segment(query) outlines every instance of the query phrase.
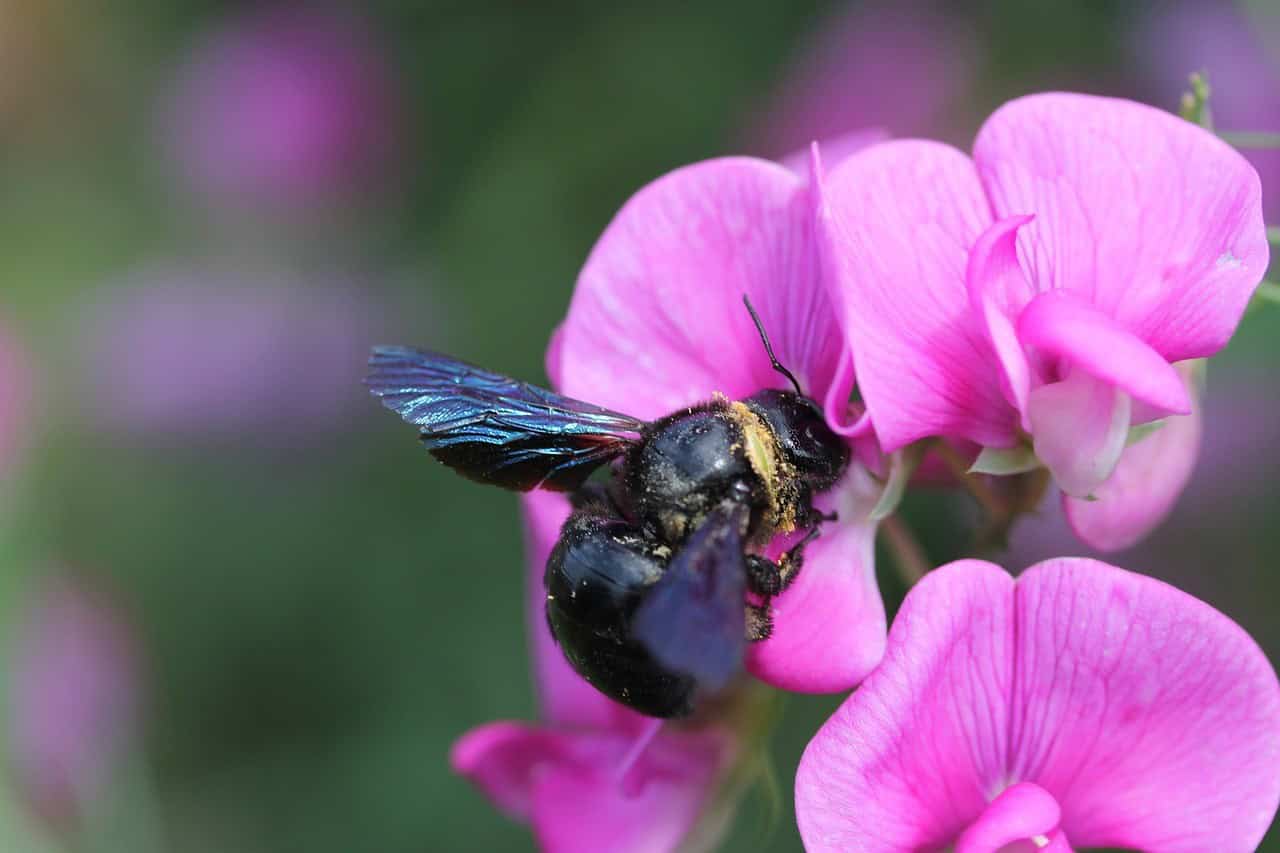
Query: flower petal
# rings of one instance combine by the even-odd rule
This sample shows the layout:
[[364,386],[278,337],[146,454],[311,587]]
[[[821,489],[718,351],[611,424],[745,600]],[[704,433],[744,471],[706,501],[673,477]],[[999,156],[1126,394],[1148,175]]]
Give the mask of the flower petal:
[[742,297],[750,296],[781,362],[797,375],[809,397],[823,401],[845,348],[819,270],[813,234],[813,210],[806,181],[776,163],[748,158],[728,158],[698,163],[670,173],[637,192],[615,217],[593,250],[581,274],[557,344],[561,392],[643,418],[656,418],[721,392],[738,399],[765,387],[786,387],[786,380],[773,371]]
[[1238,625],[1205,604],[1159,581],[1085,559],[1061,559],[1039,564],[1023,574],[1016,585],[1016,674],[1010,734],[1011,778],[1032,781],[1054,794],[1063,811],[1062,829],[1073,845],[1168,851],[1253,851],[1270,823],[1280,798],[1280,688],[1272,667],[1256,644]]
[[1022,782],[1012,785],[993,800],[976,822],[968,827],[955,843],[955,853],[987,853],[1002,850],[1005,846],[1037,836],[1048,837],[1057,829],[1061,814],[1059,806],[1051,794],[1033,783]]
[[809,852],[858,850],[867,853],[895,853],[942,847],[953,840],[986,809],[988,800],[1003,787],[1008,725],[1007,700],[1011,686],[1013,578],[991,563],[963,560],[928,574],[909,594],[891,628],[885,660],[820,729],[803,754],[796,780],[796,813],[804,843]]
[[1041,355],[1059,359],[1125,391],[1129,396],[1163,413],[1188,414],[1191,409],[1190,397],[1178,372],[1157,352],[1105,314],[1070,292],[1054,291],[1041,294],[1032,300],[1018,318],[1017,335],[1023,345],[1035,348]]
[[[824,138],[819,142],[823,158],[828,168],[833,168],[848,157],[872,145],[888,140],[891,134],[881,128],[862,128]],[[811,149],[807,147],[788,154],[779,161],[785,167],[806,180],[810,177]]]
[[516,819],[527,820],[531,812],[535,773],[541,765],[566,760],[568,753],[564,735],[532,725],[503,721],[483,725],[469,731],[456,741],[451,749],[450,762],[453,770],[473,783],[505,814]]
[[1010,446],[1015,438],[1016,414],[1006,401],[990,365],[992,354],[985,333],[972,313],[965,286],[965,270],[969,249],[992,221],[972,163],[962,153],[941,144],[919,141],[892,141],[872,147],[846,160],[821,183],[825,261],[832,274],[832,297],[853,351],[859,387],[884,450],[889,453],[919,438],[934,435],[960,436],[987,446]]
[[842,481],[815,501],[823,511],[836,510],[840,519],[823,527],[822,535],[807,547],[804,565],[792,585],[771,601],[775,629],[769,639],[751,645],[746,661],[750,671],[760,679],[780,689],[803,692],[836,692],[853,688],[879,664],[885,647],[886,617],[874,570],[875,523],[868,518],[883,489],[862,466],[854,463]]
[[1023,429],[1030,429],[1027,419],[1027,401],[1031,385],[1031,369],[1013,323],[1034,295],[1032,286],[1019,266],[1016,251],[1016,236],[1019,228],[1031,221],[1034,216],[1009,216],[995,223],[983,234],[970,252],[966,270],[966,284],[972,309],[983,322],[987,336],[1002,371],[1001,388],[1006,400],[1020,412]]
[[535,491],[520,496],[525,524],[525,543],[527,563],[528,627],[534,677],[543,719],[550,724],[633,731],[642,726],[647,718],[613,701],[595,689],[572,669],[550,633],[546,620],[544,576],[547,559],[559,537],[561,528],[570,511],[569,501],[564,495],[545,491]]
[[1034,212],[1037,219],[1019,234],[1019,247],[1027,273],[1041,291],[1057,288],[1075,291],[1172,362],[1213,355],[1229,340],[1269,260],[1261,207],[1261,191],[1257,174],[1239,153],[1204,129],[1157,109],[1128,101],[1073,94],[1052,93],[1021,98],[1005,105],[986,122],[975,143],[974,159],[997,217]]
[[1194,389],[1194,362],[1185,362],[1178,367],[1194,400],[1191,415],[1171,417],[1152,434],[1125,449],[1112,476],[1094,491],[1095,501],[1087,501],[1063,496],[1063,506],[1067,519],[1077,536],[1092,547],[1106,551],[1120,550],[1134,545],[1160,524],[1173,508],[1192,474],[1198,457],[1202,432],[1202,409]]
[[1073,370],[1066,379],[1039,387],[1029,395],[1028,415],[1032,428],[1035,453],[1051,471],[1056,482],[1063,491],[1075,497],[1088,498],[1112,475],[1124,449],[1130,426],[1131,403],[1127,394],[1081,370]]
[[796,810],[807,850],[904,851],[944,846],[960,835],[1010,782],[1031,782],[1053,795],[1062,810],[1061,835],[1048,837],[1049,850],[1074,845],[1169,851],[1250,851],[1260,841],[1280,802],[1280,683],[1262,652],[1241,628],[1213,609],[1161,582],[1090,560],[1060,559],[1033,566],[1016,583],[991,564],[965,560],[935,570],[910,592],[890,633],[885,661],[819,731],[803,755],[796,783]]
[[671,737],[662,735],[650,745],[632,772],[636,786],[619,784],[612,776],[611,768],[563,763],[545,768],[539,773],[533,789],[533,829],[541,848],[549,853],[644,853],[677,849],[697,821],[714,788],[712,784],[724,758],[720,739],[706,736]]

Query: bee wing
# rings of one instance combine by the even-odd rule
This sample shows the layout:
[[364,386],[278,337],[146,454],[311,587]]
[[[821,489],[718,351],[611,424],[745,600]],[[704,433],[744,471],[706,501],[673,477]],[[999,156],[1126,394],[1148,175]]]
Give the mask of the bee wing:
[[739,530],[746,508],[738,506],[723,506],[712,512],[672,559],[662,577],[649,589],[633,617],[632,634],[666,667],[692,676],[713,690],[721,688],[741,669],[745,643],[745,594],[746,560]]
[[366,384],[385,406],[421,429],[420,439],[434,457],[473,480],[522,491],[538,488],[567,491],[577,488],[597,467],[619,456],[637,441],[645,424],[640,420],[586,403],[436,353],[404,347],[376,347],[371,354]]

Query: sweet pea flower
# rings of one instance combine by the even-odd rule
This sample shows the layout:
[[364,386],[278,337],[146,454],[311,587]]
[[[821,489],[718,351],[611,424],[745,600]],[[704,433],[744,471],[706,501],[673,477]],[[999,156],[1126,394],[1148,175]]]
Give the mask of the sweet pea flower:
[[348,197],[382,175],[390,164],[398,133],[395,86],[385,53],[357,13],[321,3],[277,3],[227,18],[198,41],[183,64],[163,102],[160,119],[163,142],[189,188],[216,202],[295,206]]
[[[751,158],[720,158],[680,168],[643,187],[624,205],[596,244],[580,274],[567,317],[557,331],[548,354],[547,372],[560,392],[644,419],[655,419],[721,394],[739,400],[764,388],[789,386],[772,368],[742,299],[747,294],[757,309],[780,361],[796,375],[804,392],[820,404],[836,432],[849,431],[852,368],[828,292],[830,286],[810,179],[775,163]],[[885,612],[873,571],[874,524],[870,517],[881,487],[856,460],[843,480],[815,501],[820,510],[839,513],[806,550],[804,566],[791,586],[772,600],[773,632],[767,640],[750,644],[746,660],[749,670],[764,681],[787,690],[823,692],[851,689],[880,661],[886,629]]]
[[745,149],[777,158],[821,140],[825,163],[832,168],[841,157],[839,140],[870,127],[899,136],[938,132],[952,122],[955,105],[963,103],[974,78],[975,42],[964,22],[948,12],[945,4],[930,0],[877,0],[842,4],[819,22],[796,50],[796,59],[786,65],[768,102],[754,115],[744,136]]
[[[1175,363],[1212,356],[1228,342],[1269,262],[1257,173],[1236,151],[1206,131],[1172,115],[1133,102],[1053,92],[1007,103],[989,119],[978,135],[972,159],[946,145],[916,140],[892,141],[861,151],[834,169],[822,184],[837,285],[832,292],[857,365],[858,382],[874,431],[887,452],[933,435],[966,440],[988,449],[977,462],[991,472],[1043,463],[1069,500],[1096,500],[1107,511],[1071,512],[1078,536],[1094,545],[1140,538],[1166,511],[1186,477],[1165,477],[1143,489],[1105,490],[1137,427],[1192,412],[1192,393]],[[1108,529],[1099,532],[1086,518],[1103,517]]]
[[935,570],[910,592],[891,630],[885,662],[816,734],[804,753],[796,779],[796,811],[807,850],[879,853],[953,849],[958,853],[1110,847],[1180,853],[1253,851],[1280,803],[1280,683],[1263,653],[1239,626],[1211,607],[1159,581],[1086,559],[1060,559],[1033,566],[1016,580],[991,563],[965,560]]
[[82,817],[84,808],[102,794],[136,715],[139,686],[136,646],[129,628],[116,609],[96,591],[67,578],[54,579],[38,589],[23,617],[11,665],[11,681],[8,689],[10,755],[16,780],[33,809],[60,829]]
[[508,816],[529,823],[540,846],[550,853],[645,853],[675,849],[687,839],[705,813],[722,774],[735,758],[734,738],[728,731],[713,727],[686,731],[668,727],[654,734],[657,723],[608,699],[573,672],[552,638],[545,619],[544,567],[569,508],[559,496],[536,492],[522,498],[526,524],[529,636],[543,723],[495,722],[474,729],[455,742],[451,758],[454,770],[472,781]]
[[158,262],[136,270],[105,295],[87,318],[85,369],[100,421],[117,433],[147,438],[220,439],[232,436],[270,443],[282,438],[291,446],[303,438],[330,435],[353,420],[361,401],[348,390],[359,379],[363,354],[384,320],[370,298],[343,280],[305,279],[293,270],[272,264]]

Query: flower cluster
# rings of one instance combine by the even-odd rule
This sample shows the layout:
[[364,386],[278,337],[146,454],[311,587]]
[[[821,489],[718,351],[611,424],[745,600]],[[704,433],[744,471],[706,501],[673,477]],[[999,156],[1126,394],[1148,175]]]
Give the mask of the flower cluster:
[[[773,633],[748,651],[747,669],[762,682],[790,691],[839,692],[863,684],[813,738],[796,777],[796,815],[807,849],[871,851],[1049,849],[1095,846],[1187,851],[1252,851],[1280,803],[1280,684],[1254,642],[1226,616],[1162,583],[1102,563],[1068,558],[1041,563],[1015,579],[992,563],[964,560],[934,570],[912,589],[889,631],[873,563],[876,531],[910,471],[905,461],[941,447],[974,465],[951,476],[987,486],[1003,477],[1040,476],[1057,484],[1076,535],[1096,548],[1124,548],[1157,526],[1186,484],[1200,440],[1198,366],[1229,341],[1270,261],[1258,176],[1246,160],[1204,128],[1138,103],[1072,94],[1045,94],[1009,102],[985,123],[970,155],[939,143],[883,140],[824,165],[816,144],[803,172],[749,157],[712,160],[672,172],[636,193],[611,223],[585,263],[566,319],[551,341],[546,368],[559,392],[652,420],[720,393],[736,400],[780,383],[741,304],[744,293],[758,309],[777,354],[855,453],[848,472],[815,503],[838,517],[810,547],[796,581],[773,600]],[[662,730],[599,696],[567,668],[545,629],[538,578],[570,505],[563,497],[538,493],[526,501],[533,594],[533,646],[546,726],[494,723],[463,737],[453,761],[507,812],[529,820],[549,850],[665,850],[685,840],[743,750],[741,732],[712,718]]]

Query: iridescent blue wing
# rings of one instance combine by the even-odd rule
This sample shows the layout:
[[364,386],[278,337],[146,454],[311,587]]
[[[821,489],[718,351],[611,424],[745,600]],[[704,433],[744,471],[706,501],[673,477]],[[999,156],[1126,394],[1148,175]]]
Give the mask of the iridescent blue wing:
[[745,595],[746,561],[740,531],[746,507],[727,505],[713,511],[672,559],[662,577],[647,591],[633,618],[632,633],[663,666],[693,677],[709,690],[720,690],[741,669],[745,645]]
[[538,488],[567,491],[577,488],[598,467],[622,454],[638,440],[644,422],[482,369],[441,354],[404,347],[376,347],[371,354],[366,384],[384,406],[420,428],[422,444],[440,461],[473,480],[522,491]]

